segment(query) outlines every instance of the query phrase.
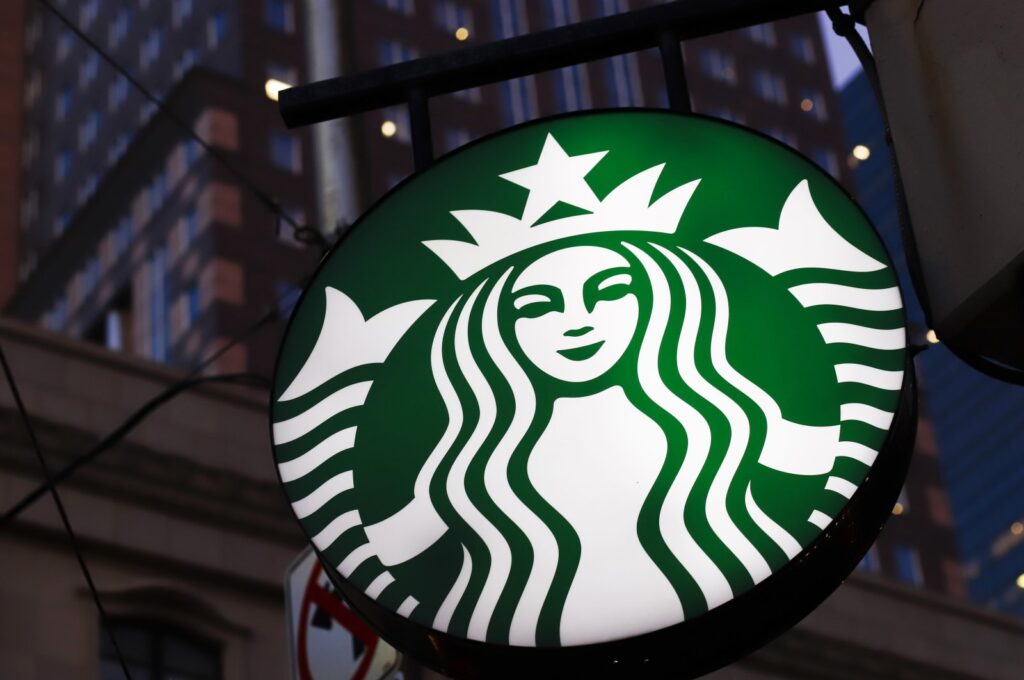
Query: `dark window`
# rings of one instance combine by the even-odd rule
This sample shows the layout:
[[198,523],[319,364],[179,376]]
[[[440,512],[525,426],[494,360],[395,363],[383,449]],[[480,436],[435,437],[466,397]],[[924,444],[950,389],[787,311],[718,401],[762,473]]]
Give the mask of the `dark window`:
[[[216,645],[200,638],[161,624],[142,622],[118,622],[113,625],[113,631],[133,678],[149,680],[218,680],[222,679],[220,653]],[[121,680],[124,676],[108,635],[104,631],[101,635],[101,648],[100,653],[101,667],[100,680]]]

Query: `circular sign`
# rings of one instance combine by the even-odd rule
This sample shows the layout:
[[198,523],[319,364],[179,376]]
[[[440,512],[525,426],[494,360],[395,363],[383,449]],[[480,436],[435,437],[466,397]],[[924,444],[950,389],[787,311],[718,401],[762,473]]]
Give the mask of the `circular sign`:
[[279,355],[272,406],[274,451],[282,483],[296,516],[347,598],[391,643],[452,675],[491,677],[542,667],[629,673],[669,666],[677,676],[708,671],[750,650],[803,617],[844,579],[876,536],[900,489],[909,453],[914,417],[902,302],[890,259],[863,213],[830,177],[797,153],[756,132],[711,119],[642,109],[585,113],[532,122],[466,146],[399,186],[365,215],[327,257],[295,310]]

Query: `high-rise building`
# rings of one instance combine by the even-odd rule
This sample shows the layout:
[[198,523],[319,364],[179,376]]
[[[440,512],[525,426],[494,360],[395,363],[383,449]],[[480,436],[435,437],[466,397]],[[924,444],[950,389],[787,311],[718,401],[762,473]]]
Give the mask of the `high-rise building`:
[[[307,179],[308,135],[287,132],[263,88],[268,77],[292,83],[304,78],[301,5],[295,0],[199,2],[195,0],[108,2],[55,3],[74,24],[111,55],[245,176],[243,180],[210,155],[132,87],[131,83],[38,2],[32,5],[25,22],[26,70],[33,85],[25,99],[22,282],[7,311],[57,330],[162,361],[186,366],[215,349],[219,340],[234,337],[315,265],[317,256],[278,236],[275,216],[249,188],[250,182],[300,224],[315,219],[314,187]],[[242,344],[221,360],[221,367],[270,371],[275,353],[274,338],[259,337]]]
[[[916,358],[923,395],[922,403],[942,469],[929,469],[924,475],[942,479],[948,494],[956,538],[970,594],[979,603],[1024,616],[1024,510],[1019,489],[1024,480],[1024,388],[1007,385],[975,371],[954,356],[919,325],[916,341],[929,347]],[[896,259],[905,293],[911,298],[908,310],[911,320],[922,325],[925,317],[914,297],[904,261],[890,155],[885,139],[883,121],[865,76],[861,73],[845,86],[841,95],[857,198],[879,230]],[[917,456],[915,467],[923,464],[923,456]],[[918,505],[912,502],[908,518]]]
[[25,0],[11,0],[0,4],[0,308],[12,292],[17,282],[20,214],[21,207],[19,194],[22,150],[22,100],[37,97],[41,82],[40,78],[25,80],[23,66],[24,62],[23,53]]

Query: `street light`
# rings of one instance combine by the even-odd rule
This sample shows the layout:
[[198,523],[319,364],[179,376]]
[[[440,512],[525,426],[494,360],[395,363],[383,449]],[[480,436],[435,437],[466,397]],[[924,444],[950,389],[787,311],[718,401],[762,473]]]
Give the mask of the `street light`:
[[281,80],[270,78],[265,82],[265,92],[267,97],[271,100],[276,102],[279,98],[279,93],[283,90],[291,88],[293,86]]
[[468,28],[464,27],[460,27],[456,29],[454,34],[456,39],[459,41],[466,41],[469,37],[469,32]]
[[397,131],[397,126],[395,122],[390,120],[386,120],[382,122],[380,129],[382,135],[387,138],[393,137]]

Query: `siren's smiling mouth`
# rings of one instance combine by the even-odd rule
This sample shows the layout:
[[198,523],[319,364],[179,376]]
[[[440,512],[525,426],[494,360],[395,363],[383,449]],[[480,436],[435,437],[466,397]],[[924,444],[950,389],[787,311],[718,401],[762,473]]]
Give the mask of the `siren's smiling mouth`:
[[557,350],[559,354],[573,361],[580,361],[588,359],[595,355],[604,343],[604,339],[597,342],[579,347]]

